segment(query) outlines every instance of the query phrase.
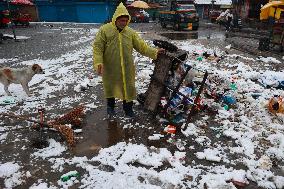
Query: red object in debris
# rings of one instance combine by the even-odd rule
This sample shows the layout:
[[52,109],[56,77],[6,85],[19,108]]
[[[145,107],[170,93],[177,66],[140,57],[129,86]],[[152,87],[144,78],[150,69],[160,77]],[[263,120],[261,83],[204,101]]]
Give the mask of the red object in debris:
[[232,182],[234,185],[235,186],[238,188],[243,188],[248,185],[246,182],[238,181],[232,179],[225,182],[228,182],[226,183]]
[[28,23],[32,21],[32,17],[28,14],[19,14],[19,16],[17,17],[12,18],[13,23],[16,25],[17,25],[19,24],[28,26],[30,24]]
[[4,24],[6,24],[10,23],[10,19],[8,18],[3,18],[1,22]]
[[7,10],[2,10],[4,11],[0,11],[0,28],[3,27],[7,27],[7,23],[8,25],[11,21],[9,17],[9,11]]
[[175,134],[176,132],[176,127],[172,125],[168,125],[165,129],[165,132],[172,134]]
[[31,1],[27,0],[12,0],[11,3],[12,4],[25,5],[34,5]]

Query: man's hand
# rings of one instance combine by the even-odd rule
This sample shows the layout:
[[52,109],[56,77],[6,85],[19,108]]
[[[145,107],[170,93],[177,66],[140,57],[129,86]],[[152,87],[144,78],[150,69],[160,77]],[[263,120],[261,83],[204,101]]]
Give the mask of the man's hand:
[[103,72],[103,65],[101,64],[97,66],[97,74],[101,76],[102,76]]

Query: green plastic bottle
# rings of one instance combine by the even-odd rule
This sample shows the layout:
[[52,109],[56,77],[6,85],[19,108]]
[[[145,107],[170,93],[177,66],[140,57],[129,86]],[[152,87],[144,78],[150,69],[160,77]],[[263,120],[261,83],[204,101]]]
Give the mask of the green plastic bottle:
[[61,179],[61,181],[65,182],[71,179],[71,177],[74,177],[79,178],[80,175],[79,174],[77,171],[71,171],[67,173],[63,175],[62,175],[60,179]]

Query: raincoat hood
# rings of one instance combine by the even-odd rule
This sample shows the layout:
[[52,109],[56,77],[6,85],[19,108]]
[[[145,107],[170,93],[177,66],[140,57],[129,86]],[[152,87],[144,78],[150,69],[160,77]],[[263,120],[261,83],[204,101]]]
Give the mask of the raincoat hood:
[[125,6],[124,7],[123,3],[120,3],[115,12],[112,18],[112,23],[115,27],[115,23],[118,17],[120,16],[127,15],[129,18],[127,25],[127,27],[131,19],[131,17]]

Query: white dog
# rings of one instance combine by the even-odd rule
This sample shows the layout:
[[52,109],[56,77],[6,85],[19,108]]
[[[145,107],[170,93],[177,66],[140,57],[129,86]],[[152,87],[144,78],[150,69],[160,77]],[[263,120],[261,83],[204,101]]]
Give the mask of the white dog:
[[0,70],[0,84],[1,82],[4,86],[4,89],[8,96],[12,95],[9,93],[8,88],[11,83],[20,84],[21,84],[24,90],[29,97],[30,94],[28,84],[31,80],[34,75],[37,74],[44,74],[44,72],[42,68],[38,64],[34,64],[34,65],[23,68],[8,68],[10,67],[2,68]]

